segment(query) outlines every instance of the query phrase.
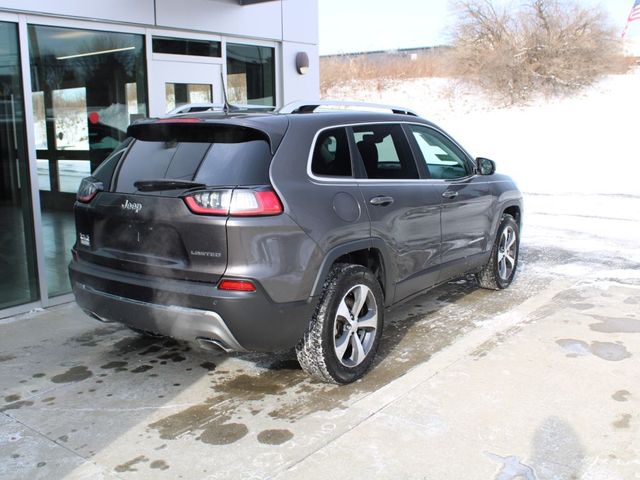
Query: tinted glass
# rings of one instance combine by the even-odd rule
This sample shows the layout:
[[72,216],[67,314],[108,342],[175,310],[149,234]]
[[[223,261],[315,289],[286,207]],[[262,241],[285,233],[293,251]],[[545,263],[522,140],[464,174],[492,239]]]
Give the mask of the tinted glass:
[[352,169],[348,139],[344,128],[325,130],[318,137],[315,145],[312,163],[312,172],[317,175],[324,176],[352,176]]
[[414,125],[409,127],[412,132],[418,146],[431,178],[438,179],[453,179],[467,176],[469,173],[468,167],[463,152],[444,136],[431,128]]
[[379,125],[357,126],[353,128],[356,145],[363,162],[368,178],[379,179],[415,179],[419,177],[415,163],[403,131],[399,125],[391,124]]
[[0,22],[0,212],[0,309],[37,300],[39,295],[37,280],[30,194],[30,184],[24,134],[25,123],[21,82],[17,24]]
[[228,98],[231,103],[256,105],[275,106],[275,57],[273,48],[257,46],[227,43],[227,80]]
[[127,193],[139,192],[133,183],[142,180],[167,179],[176,179],[194,181],[211,186],[236,185],[260,185],[269,184],[269,169],[271,158],[268,141],[264,140],[251,140],[236,142],[212,142],[156,141],[136,140],[124,158],[118,176],[116,191]]
[[181,39],[162,37],[153,37],[152,44],[153,52],[158,53],[212,57],[221,57],[221,43],[217,41],[213,41],[186,39]]
[[35,25],[28,25],[34,123],[33,127],[36,144],[45,251],[46,271],[50,296],[70,291],[67,268],[70,258],[70,250],[75,240],[75,226],[72,211],[76,191],[81,180],[97,168],[126,137],[126,129],[133,119],[147,114],[146,101],[146,69],[144,39],[141,35]]

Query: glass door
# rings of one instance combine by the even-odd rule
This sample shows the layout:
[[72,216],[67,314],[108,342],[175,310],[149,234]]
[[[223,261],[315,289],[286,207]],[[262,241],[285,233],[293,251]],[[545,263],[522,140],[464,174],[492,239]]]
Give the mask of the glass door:
[[212,103],[222,105],[223,101],[222,97],[221,76],[222,68],[221,64],[154,60],[152,78],[151,77],[150,105],[151,116],[157,117],[162,116],[174,109],[188,103]]
[[17,305],[35,301],[39,298],[36,262],[27,156],[25,150],[24,127],[24,111],[22,93],[21,70],[19,56],[17,24],[0,21],[0,273],[0,310]]
[[49,297],[70,292],[67,268],[75,238],[73,207],[76,192],[82,178],[88,176],[126,136],[126,129],[133,119],[146,115],[146,66],[143,35],[38,25],[28,25],[34,125],[42,224],[42,236]]

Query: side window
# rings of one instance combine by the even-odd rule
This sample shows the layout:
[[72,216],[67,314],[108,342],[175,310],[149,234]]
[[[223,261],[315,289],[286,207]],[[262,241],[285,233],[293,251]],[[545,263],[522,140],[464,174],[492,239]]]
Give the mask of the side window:
[[340,128],[323,131],[318,137],[314,149],[312,160],[312,171],[315,175],[324,176],[329,176],[352,177],[352,172],[351,159],[347,135],[345,129]]
[[419,148],[431,178],[438,179],[452,179],[464,177],[470,174],[463,152],[439,132],[429,128],[415,125],[411,125],[410,129]]
[[414,160],[412,156],[401,126],[392,124],[385,124],[381,125],[353,126],[354,139],[363,162],[368,178],[381,179],[415,179],[419,177]]

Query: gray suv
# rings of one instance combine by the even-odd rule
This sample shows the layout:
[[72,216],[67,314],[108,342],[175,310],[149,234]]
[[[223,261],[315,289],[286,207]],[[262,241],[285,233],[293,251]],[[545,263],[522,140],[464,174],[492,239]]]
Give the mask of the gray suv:
[[276,351],[295,347],[301,367],[315,378],[341,384],[355,381],[370,368],[382,333],[385,310],[434,286],[472,272],[482,288],[501,289],[512,283],[518,262],[519,231],[522,219],[522,195],[509,177],[495,173],[495,163],[485,158],[474,159],[441,129],[404,108],[389,107],[390,112],[328,110],[317,102],[287,106],[276,113],[198,112],[141,121],[128,127],[128,138],[81,184],[75,205],[77,237],[69,270],[76,301],[89,315],[103,321],[120,322],[143,334],[164,335],[227,351]]

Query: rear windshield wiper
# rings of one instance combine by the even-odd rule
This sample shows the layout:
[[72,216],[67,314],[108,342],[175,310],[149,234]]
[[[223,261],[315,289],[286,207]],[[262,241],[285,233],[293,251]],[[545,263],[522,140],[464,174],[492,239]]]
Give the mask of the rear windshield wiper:
[[206,187],[206,184],[192,181],[173,179],[156,179],[154,180],[141,180],[134,182],[134,186],[140,191],[146,192],[153,191],[171,190],[180,189],[185,189],[202,188]]

